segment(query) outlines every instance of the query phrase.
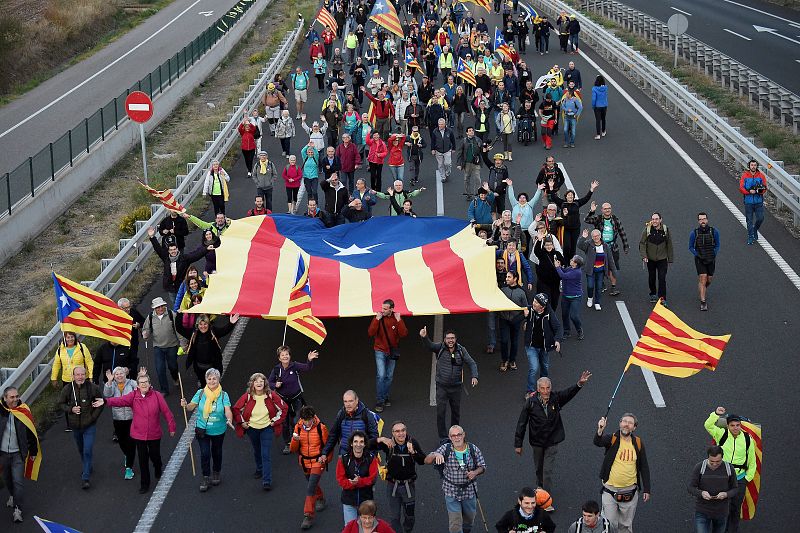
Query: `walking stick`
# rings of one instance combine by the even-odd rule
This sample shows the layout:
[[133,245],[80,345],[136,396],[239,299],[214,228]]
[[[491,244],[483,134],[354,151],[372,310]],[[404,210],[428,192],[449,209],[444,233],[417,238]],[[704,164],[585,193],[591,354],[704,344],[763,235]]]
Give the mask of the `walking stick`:
[[488,533],[489,530],[488,527],[487,521],[479,499],[477,495],[477,489],[476,492],[476,501],[479,512],[480,512],[484,527],[485,531]]
[[[193,447],[191,441],[189,448],[192,471],[193,476],[196,476],[196,470],[193,453]],[[185,400],[184,390],[180,373],[178,373],[178,380],[181,393],[181,398]],[[186,407],[182,407],[186,425],[187,429],[189,426],[187,412]]]

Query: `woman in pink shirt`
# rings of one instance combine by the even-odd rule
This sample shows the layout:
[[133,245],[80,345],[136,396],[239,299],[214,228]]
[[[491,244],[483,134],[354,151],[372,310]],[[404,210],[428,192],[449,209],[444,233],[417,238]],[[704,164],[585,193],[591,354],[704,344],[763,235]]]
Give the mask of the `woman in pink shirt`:
[[382,190],[382,171],[384,159],[388,153],[388,148],[386,144],[381,138],[379,132],[374,132],[371,136],[366,139],[366,143],[369,147],[368,157],[371,186],[372,190]]
[[287,166],[283,169],[282,174],[285,183],[288,205],[288,213],[295,213],[296,206],[298,198],[298,193],[302,180],[302,169],[297,163],[297,159],[295,155],[290,155],[289,157]]

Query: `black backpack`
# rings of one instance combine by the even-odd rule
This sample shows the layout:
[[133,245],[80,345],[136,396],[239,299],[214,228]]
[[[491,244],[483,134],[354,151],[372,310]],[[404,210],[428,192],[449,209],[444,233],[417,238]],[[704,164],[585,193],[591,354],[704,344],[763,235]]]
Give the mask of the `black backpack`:
[[[446,479],[445,471],[448,459],[454,452],[452,443],[448,442],[445,447],[444,454],[444,462],[440,465],[434,463],[434,468],[438,471],[441,479]],[[465,466],[467,470],[473,470],[477,468],[477,448],[472,443],[468,442],[468,450],[467,463]],[[459,489],[465,488],[475,481],[473,480],[463,484],[454,482],[448,479],[446,480]],[[472,468],[470,468],[470,461],[472,464]]]
[[[746,431],[742,430],[742,432],[745,438],[745,464],[738,464],[730,463],[733,467],[746,470],[747,468],[747,459],[751,440],[750,436]],[[725,428],[724,433],[720,439],[718,443],[721,448],[726,441],[729,435],[729,432],[727,428]],[[730,458],[733,459],[733,457]]]

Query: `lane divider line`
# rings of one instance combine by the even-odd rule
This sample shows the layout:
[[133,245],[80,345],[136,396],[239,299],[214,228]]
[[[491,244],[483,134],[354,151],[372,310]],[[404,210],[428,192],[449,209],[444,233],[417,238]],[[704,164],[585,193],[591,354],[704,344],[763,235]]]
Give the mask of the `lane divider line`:
[[[666,407],[665,401],[659,387],[654,374],[650,369],[639,366],[649,390],[652,400],[657,408],[662,408]],[[624,301],[616,301],[616,306],[624,325],[632,346],[634,348],[639,339],[639,336]]]

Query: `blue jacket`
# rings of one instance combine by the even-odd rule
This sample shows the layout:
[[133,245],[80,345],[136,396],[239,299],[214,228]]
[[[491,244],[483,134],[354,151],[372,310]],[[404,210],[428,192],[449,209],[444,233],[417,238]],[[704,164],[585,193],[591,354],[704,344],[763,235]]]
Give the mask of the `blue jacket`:
[[305,149],[301,152],[302,162],[303,179],[317,179],[319,174],[319,157],[315,154],[310,161]]
[[[356,190],[352,191],[351,196],[352,199],[358,199],[362,201],[362,205],[364,210],[371,214],[372,207],[376,204],[376,196],[370,193],[369,189],[365,189],[363,194]],[[368,196],[370,196],[368,200],[363,199]]]
[[581,100],[577,98],[569,98],[564,100],[561,104],[561,109],[565,117],[569,117],[570,113],[574,114],[574,118],[578,118],[582,112],[583,107],[582,106]]
[[508,190],[508,196],[512,206],[512,222],[517,223],[517,215],[522,214],[522,217],[518,224],[523,228],[528,228],[534,221],[536,207],[542,194],[542,189],[537,188],[533,198],[528,201],[524,210],[517,200],[517,196],[513,188],[513,185],[509,185]]
[[[689,239],[689,250],[693,255],[697,257],[698,253],[695,247],[696,235],[697,228],[691,231]],[[719,233],[717,229],[711,226],[714,242],[714,255],[717,256],[720,248],[720,237]]]
[[[520,251],[519,254],[521,266],[521,270],[525,275],[525,283],[534,283],[535,279],[533,272],[531,268],[530,263],[524,255]],[[500,249],[496,249],[496,258],[503,258],[504,250]]]
[[574,298],[582,296],[582,272],[580,268],[575,268],[569,267],[565,268],[555,268],[562,281],[562,288],[563,296],[566,297]]
[[322,451],[322,455],[327,455],[333,450],[338,440],[340,447],[340,456],[348,452],[348,439],[353,432],[358,430],[363,431],[367,434],[367,442],[378,437],[378,433],[376,416],[368,409],[363,402],[359,401],[357,408],[352,415],[346,413],[344,408],[340,409],[334,423],[330,429],[329,437]]
[[606,107],[608,106],[608,88],[605,84],[601,86],[592,86],[592,99],[591,104],[593,108]]
[[470,202],[468,210],[468,220],[477,224],[492,224],[492,218],[491,214],[495,199],[495,193],[489,191],[486,201],[482,201],[477,196]]

